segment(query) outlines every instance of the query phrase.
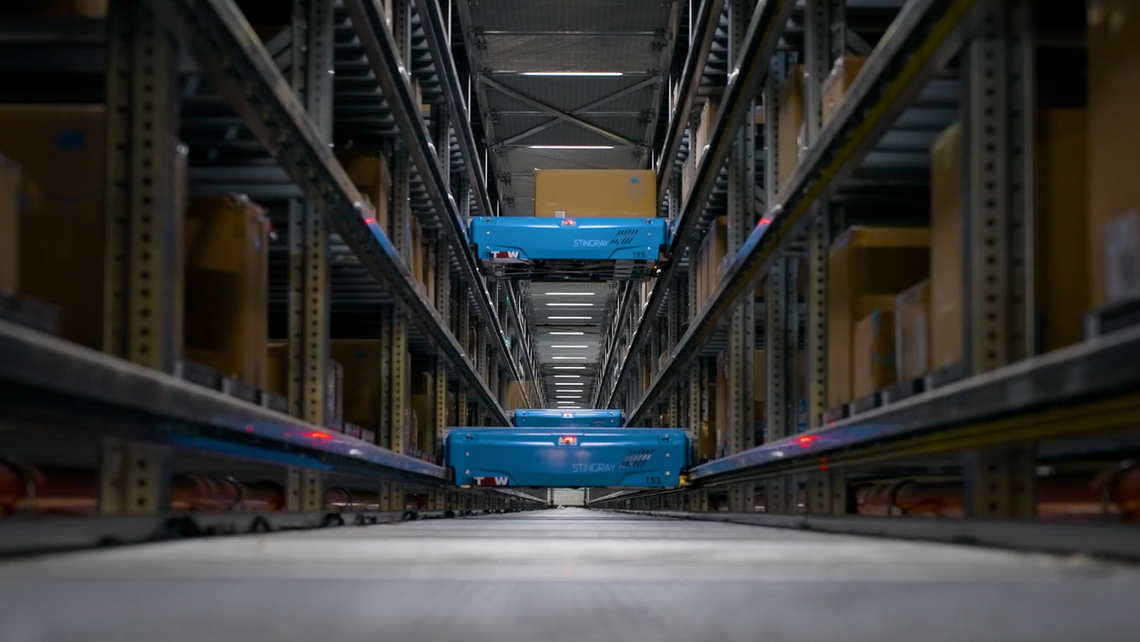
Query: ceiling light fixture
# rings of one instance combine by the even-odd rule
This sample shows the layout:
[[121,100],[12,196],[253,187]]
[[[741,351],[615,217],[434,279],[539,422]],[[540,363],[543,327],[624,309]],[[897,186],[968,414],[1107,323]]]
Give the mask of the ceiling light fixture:
[[581,399],[581,395],[574,395],[572,396],[568,395],[566,396],[557,396],[558,399]]
[[589,316],[550,316],[549,319],[554,320],[590,320],[593,318]]
[[570,336],[580,336],[584,334],[583,332],[550,332],[549,335]]
[[590,346],[584,345],[552,345],[551,348],[556,349],[585,349]]
[[593,296],[596,294],[593,292],[547,292],[546,295],[549,296]]
[[614,149],[614,146],[602,146],[580,145],[530,145],[528,149],[549,150],[605,150]]
[[521,75],[528,76],[564,76],[573,77],[577,76],[582,77],[613,77],[622,76],[624,72],[600,72],[578,71],[533,71],[531,72],[522,72]]
[[587,369],[586,366],[553,366],[553,369],[560,370],[583,370]]
[[552,359],[557,360],[584,360],[588,357],[582,356],[553,356]]
[[546,306],[549,307],[594,307],[594,303],[547,303]]
[[[558,374],[560,375],[553,375],[557,378],[581,378],[581,375],[580,375]],[[566,382],[569,383],[573,383],[571,382]]]

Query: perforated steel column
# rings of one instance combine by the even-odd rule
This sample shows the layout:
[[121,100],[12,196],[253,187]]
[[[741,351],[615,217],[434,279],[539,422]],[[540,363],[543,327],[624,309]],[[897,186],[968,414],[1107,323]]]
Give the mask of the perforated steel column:
[[167,32],[160,28],[148,4],[139,0],[126,0],[111,3],[108,19],[106,234],[103,342],[106,352],[161,371],[172,372],[182,348],[182,207],[177,197],[186,195],[184,164],[185,149],[178,142],[179,119],[177,49]]
[[[391,313],[390,391],[391,399],[391,431],[389,448],[398,453],[405,453],[408,447],[407,394],[407,370],[409,363],[407,336],[408,330],[407,321],[400,309],[393,307]],[[411,250],[411,240],[409,236],[411,216],[409,197],[410,164],[407,150],[400,146],[394,154],[392,166],[393,195],[391,244],[410,266]]]
[[[436,359],[436,365],[434,381],[435,389],[435,442],[433,455],[441,461],[447,424],[448,408],[448,369],[444,359]],[[445,320],[450,317],[450,258],[449,249],[445,242],[439,240],[436,244],[435,261],[435,306]]]
[[[331,418],[325,417],[327,405],[329,320],[328,230],[321,212],[314,202],[292,201],[289,210],[289,280],[287,330],[289,359],[288,394],[291,414],[322,426]],[[293,0],[292,84],[325,140],[331,139],[332,109],[333,35],[333,2],[329,0]]]
[[970,270],[965,281],[965,356],[972,362],[967,370],[978,374],[1030,356],[1034,345],[1032,169],[1033,108],[1032,49],[1026,0],[1008,0],[989,4],[979,18],[979,31],[968,48],[968,106],[966,124],[968,219],[966,226],[966,254]]
[[[745,296],[734,306],[728,326],[727,381],[727,410],[729,453],[734,454],[750,449],[755,445],[754,388],[755,317],[753,296]],[[746,118],[727,161],[728,179],[728,253],[731,257],[739,251],[756,223],[755,208],[755,130],[753,118]],[[729,58],[730,70],[741,64],[739,51],[755,4],[755,0],[731,0],[729,12],[730,33]],[[754,504],[754,486],[750,483],[737,483],[729,487],[729,508],[736,512],[751,512]]]
[[822,207],[808,232],[808,277],[806,339],[807,346],[806,381],[807,419],[809,427],[818,427],[827,408],[827,269],[831,235],[830,212],[827,206]]

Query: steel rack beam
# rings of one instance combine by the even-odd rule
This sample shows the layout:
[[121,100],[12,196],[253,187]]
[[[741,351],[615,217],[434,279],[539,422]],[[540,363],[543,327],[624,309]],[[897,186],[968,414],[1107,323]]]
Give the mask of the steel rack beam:
[[[290,87],[232,0],[155,0],[158,16],[190,51],[206,77],[230,103],[310,201],[322,209],[331,226],[375,278],[389,287],[410,320],[428,336],[494,412],[497,419],[507,423],[509,418],[431,302],[425,301],[413,284],[411,272],[386,236],[367,220],[363,200]],[[434,178],[424,183],[435,199],[448,198],[451,216],[441,216],[454,244],[462,240],[453,201],[438,189],[443,183],[434,159],[421,158],[427,152],[426,133],[421,120],[418,129],[421,144],[414,147],[422,175]],[[505,353],[506,346],[466,247],[460,247],[461,267],[471,283],[482,291],[483,312],[491,318],[500,349]],[[396,99],[387,94],[392,111],[407,118],[411,113],[411,97],[406,82],[397,83],[406,91]],[[391,54],[396,47],[385,27],[386,42]]]
[[693,468],[689,478],[704,485],[728,478],[757,477],[792,467],[817,470],[824,456],[830,469],[844,462],[860,462],[911,454],[924,454],[1008,444],[1040,442],[1114,430],[1134,430],[1140,421],[1140,374],[1134,366],[1140,359],[1140,328],[1133,328],[1058,351],[1005,366],[803,434],[767,444],[736,455]]
[[[23,417],[35,410],[31,419],[46,424],[43,410],[78,430],[98,430],[101,434],[116,433],[125,438],[155,441],[189,449],[260,460],[275,464],[372,477],[382,476],[425,485],[443,485],[449,476],[444,468],[391,451],[211,389],[5,321],[0,321],[0,384],[5,392],[0,398],[0,413],[8,417]],[[84,428],[93,415],[98,417],[93,428]]]
[[[470,250],[457,203],[449,192],[449,178],[441,171],[430,135],[421,116],[420,106],[413,98],[403,57],[378,3],[371,0],[342,0],[394,119],[399,128],[410,157],[423,181],[423,186],[440,221],[442,235],[451,247],[459,265],[460,274],[473,287],[477,308],[486,321],[487,338],[517,381],[520,377],[506,344],[506,337],[485,284],[478,272],[473,254]],[[498,402],[481,381],[477,388],[498,421],[510,423]]]
[[[693,243],[702,211],[712,192],[719,173],[735,143],[736,133],[747,118],[752,118],[751,106],[769,70],[768,62],[775,52],[783,29],[792,13],[796,2],[790,0],[763,0],[754,9],[740,48],[739,62],[731,72],[718,109],[711,134],[708,153],[703,154],[697,169],[697,177],[689,196],[684,202],[668,253],[671,258],[658,277],[639,320],[628,354],[637,354],[647,338],[666,294],[680,267],[680,257]],[[622,366],[607,405],[613,405],[623,382],[631,371],[628,359]],[[631,426],[637,418],[656,398],[656,394],[651,398],[647,396],[628,419]]]
[[[733,259],[722,279],[637,407],[630,414],[631,423],[641,416],[682,372],[704,344],[715,335],[717,325],[742,293],[749,289],[757,275],[765,272],[808,227],[816,213],[815,204],[825,201],[860,162],[941,67],[961,48],[964,19],[981,0],[912,0],[901,11],[890,30],[868,60],[834,116],[807,152],[783,190],[770,200],[768,212]],[[713,138],[715,146],[708,156],[718,156],[721,163],[731,141],[718,135],[726,105],[722,104]],[[712,188],[704,158],[692,196],[706,196]],[[661,278],[670,277],[668,265]]]

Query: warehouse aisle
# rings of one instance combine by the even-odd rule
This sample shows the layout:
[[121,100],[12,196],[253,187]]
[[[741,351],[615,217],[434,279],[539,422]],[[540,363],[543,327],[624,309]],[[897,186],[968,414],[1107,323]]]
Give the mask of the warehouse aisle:
[[736,525],[649,518],[571,509],[531,513],[169,543],[0,563],[0,638],[3,642],[58,641],[306,640],[517,641],[825,640],[955,640],[1133,640],[1139,620],[1140,570],[1122,565],[931,544],[878,540]]

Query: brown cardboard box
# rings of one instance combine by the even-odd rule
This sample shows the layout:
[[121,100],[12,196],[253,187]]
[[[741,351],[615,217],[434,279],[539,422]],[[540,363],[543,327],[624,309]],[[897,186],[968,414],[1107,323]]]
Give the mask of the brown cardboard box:
[[627,217],[654,218],[657,214],[656,176],[652,170],[535,170],[535,216],[579,218],[594,217]]
[[337,152],[336,156],[352,182],[374,207],[376,220],[385,234],[391,236],[390,218],[391,176],[386,160],[379,152],[347,151],[342,150]]
[[716,114],[719,107],[719,97],[709,96],[701,108],[699,124],[693,133],[694,137],[690,157],[693,162],[694,170],[698,167],[706,147],[709,143]]
[[527,395],[533,395],[534,387],[532,383],[527,381],[511,381],[507,383],[505,401],[502,405],[507,410],[532,407],[527,401]]
[[[382,399],[387,393],[384,389],[382,342],[378,340],[332,340],[329,345],[330,358],[340,364],[344,383],[342,395],[343,420],[376,434],[380,432]],[[375,437],[370,441],[376,444]]]
[[893,384],[896,380],[895,350],[894,341],[893,310],[888,307],[874,310],[856,324],[853,333],[853,348],[851,360],[853,369],[853,399],[859,399]]
[[410,443],[423,453],[433,453],[435,444],[435,430],[434,419],[435,413],[434,396],[429,394],[413,394],[411,398],[411,407],[415,414],[416,424],[414,433],[416,438]]
[[829,408],[853,401],[851,354],[852,350],[852,331],[856,321],[865,317],[875,309],[893,309],[895,295],[928,277],[930,268],[930,230],[923,228],[882,228],[852,227],[835,241],[829,256],[828,279],[828,390]]
[[727,252],[728,232],[726,216],[718,216],[710,226],[701,245],[699,263],[699,304],[703,305],[713,293],[719,283],[718,274],[718,269]]
[[1037,236],[1036,273],[1036,300],[1039,333],[1038,344],[1043,351],[1051,351],[1080,341],[1082,337],[1082,317],[1093,306],[1089,288],[1089,230],[1088,113],[1084,110],[1042,110],[1037,113],[1037,135],[1035,153],[1037,199],[1035,224]]
[[781,190],[790,179],[798,164],[805,112],[804,81],[804,69],[802,65],[797,65],[779,90],[778,105],[779,122],[777,143],[779,156],[778,167],[779,183]]
[[28,197],[27,207],[21,215],[19,243],[19,273],[21,293],[57,306],[60,311],[60,333],[63,338],[100,350],[103,344],[104,246],[104,219],[105,113],[102,106],[42,105],[1,105],[0,110],[0,152],[21,167]]
[[898,381],[907,381],[924,376],[929,370],[930,341],[929,318],[931,283],[928,279],[900,293],[896,299],[894,312],[896,372]]
[[108,0],[5,0],[0,6],[0,14],[29,15],[44,17],[76,17],[101,18],[106,16],[108,4]]
[[267,344],[267,360],[265,390],[288,399],[288,346],[286,342],[276,341]]
[[185,278],[185,356],[256,388],[265,389],[267,376],[268,256],[268,237],[269,223],[264,210],[243,196],[201,197],[191,199],[184,228]]
[[931,150],[931,257],[930,274],[931,280],[930,303],[931,358],[928,367],[934,371],[956,364],[963,359],[963,332],[964,322],[962,303],[963,253],[963,205],[962,201],[963,183],[962,167],[963,159],[962,123],[954,123],[939,136]]
[[0,292],[12,293],[18,291],[19,251],[19,229],[20,205],[23,183],[19,166],[0,154]]
[[862,57],[843,57],[838,59],[829,75],[824,81],[822,87],[822,121],[825,126],[834,115],[843,98],[865,64],[866,59]]
[[1140,5],[1130,0],[1088,0],[1088,38],[1089,169],[1090,265],[1093,294],[1092,304],[1096,307],[1140,297],[1140,180],[1140,120],[1136,116],[1140,100]]

